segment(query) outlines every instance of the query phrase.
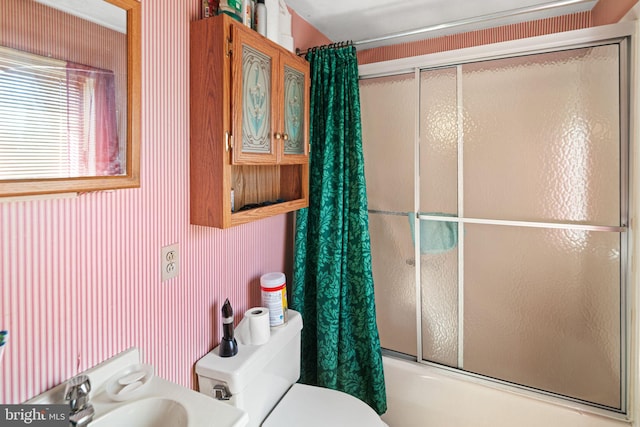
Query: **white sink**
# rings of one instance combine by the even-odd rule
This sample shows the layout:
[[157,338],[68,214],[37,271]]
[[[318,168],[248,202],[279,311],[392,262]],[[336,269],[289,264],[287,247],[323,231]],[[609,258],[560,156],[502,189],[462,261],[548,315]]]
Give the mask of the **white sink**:
[[[95,411],[94,417],[89,426],[97,427],[245,427],[248,423],[248,414],[238,408],[216,400],[206,395],[166,380],[151,373],[139,381],[145,383],[133,392],[126,393],[117,388],[111,389],[107,386],[113,383],[114,376],[132,371],[137,371],[141,361],[139,350],[132,348],[84,372],[91,380],[90,402]],[[64,397],[65,382],[25,402],[29,404],[65,404]],[[130,380],[135,382],[138,375]]]
[[165,427],[188,426],[188,416],[187,411],[183,405],[171,399],[161,398],[147,398],[124,404],[89,423],[91,427],[133,426],[140,427]]

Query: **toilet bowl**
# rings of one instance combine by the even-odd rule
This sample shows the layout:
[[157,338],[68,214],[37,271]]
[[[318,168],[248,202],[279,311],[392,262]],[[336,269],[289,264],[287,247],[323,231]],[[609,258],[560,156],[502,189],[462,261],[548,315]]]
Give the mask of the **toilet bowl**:
[[335,390],[301,384],[294,384],[261,425],[265,427],[298,427],[357,426],[384,426],[380,418],[368,405],[351,395]]
[[301,315],[293,310],[288,310],[288,323],[277,328],[272,328],[270,340],[264,345],[245,345],[238,342],[238,355],[231,357],[220,357],[216,348],[207,354],[196,363],[196,372],[199,384],[199,391],[215,398],[220,399],[245,411],[249,416],[249,427],[329,427],[382,427],[387,426],[372,408],[360,400],[346,393],[325,388],[296,383],[300,375],[300,344],[302,321]]

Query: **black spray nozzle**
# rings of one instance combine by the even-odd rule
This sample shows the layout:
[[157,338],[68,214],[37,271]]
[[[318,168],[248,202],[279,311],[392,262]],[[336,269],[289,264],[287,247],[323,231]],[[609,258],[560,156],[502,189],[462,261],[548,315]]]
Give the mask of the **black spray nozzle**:
[[219,353],[221,357],[230,357],[236,355],[238,351],[237,343],[234,337],[234,326],[233,309],[227,297],[222,309],[223,337],[220,344]]
[[223,318],[228,318],[233,317],[233,310],[230,303],[228,297],[222,307],[222,312]]

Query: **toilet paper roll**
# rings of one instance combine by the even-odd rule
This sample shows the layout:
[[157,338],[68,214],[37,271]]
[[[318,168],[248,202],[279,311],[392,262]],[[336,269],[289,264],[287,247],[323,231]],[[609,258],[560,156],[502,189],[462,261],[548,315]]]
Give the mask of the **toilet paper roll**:
[[244,317],[236,329],[235,334],[236,337],[239,342],[245,345],[261,345],[266,343],[270,338],[270,331],[269,310],[264,307],[256,307],[248,310],[244,313]]

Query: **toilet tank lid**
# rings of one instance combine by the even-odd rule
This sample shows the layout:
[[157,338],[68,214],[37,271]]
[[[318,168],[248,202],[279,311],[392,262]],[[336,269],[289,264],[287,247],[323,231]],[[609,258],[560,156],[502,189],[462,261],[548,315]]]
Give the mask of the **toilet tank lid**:
[[256,377],[287,343],[294,339],[298,339],[298,335],[302,327],[302,319],[300,313],[290,309],[288,309],[288,320],[286,324],[275,328],[271,328],[271,336],[268,342],[262,345],[245,345],[238,342],[238,352],[234,357],[219,357],[219,347],[215,348],[200,359],[196,364],[196,375],[226,383],[231,393],[236,394],[243,390],[252,379]]

